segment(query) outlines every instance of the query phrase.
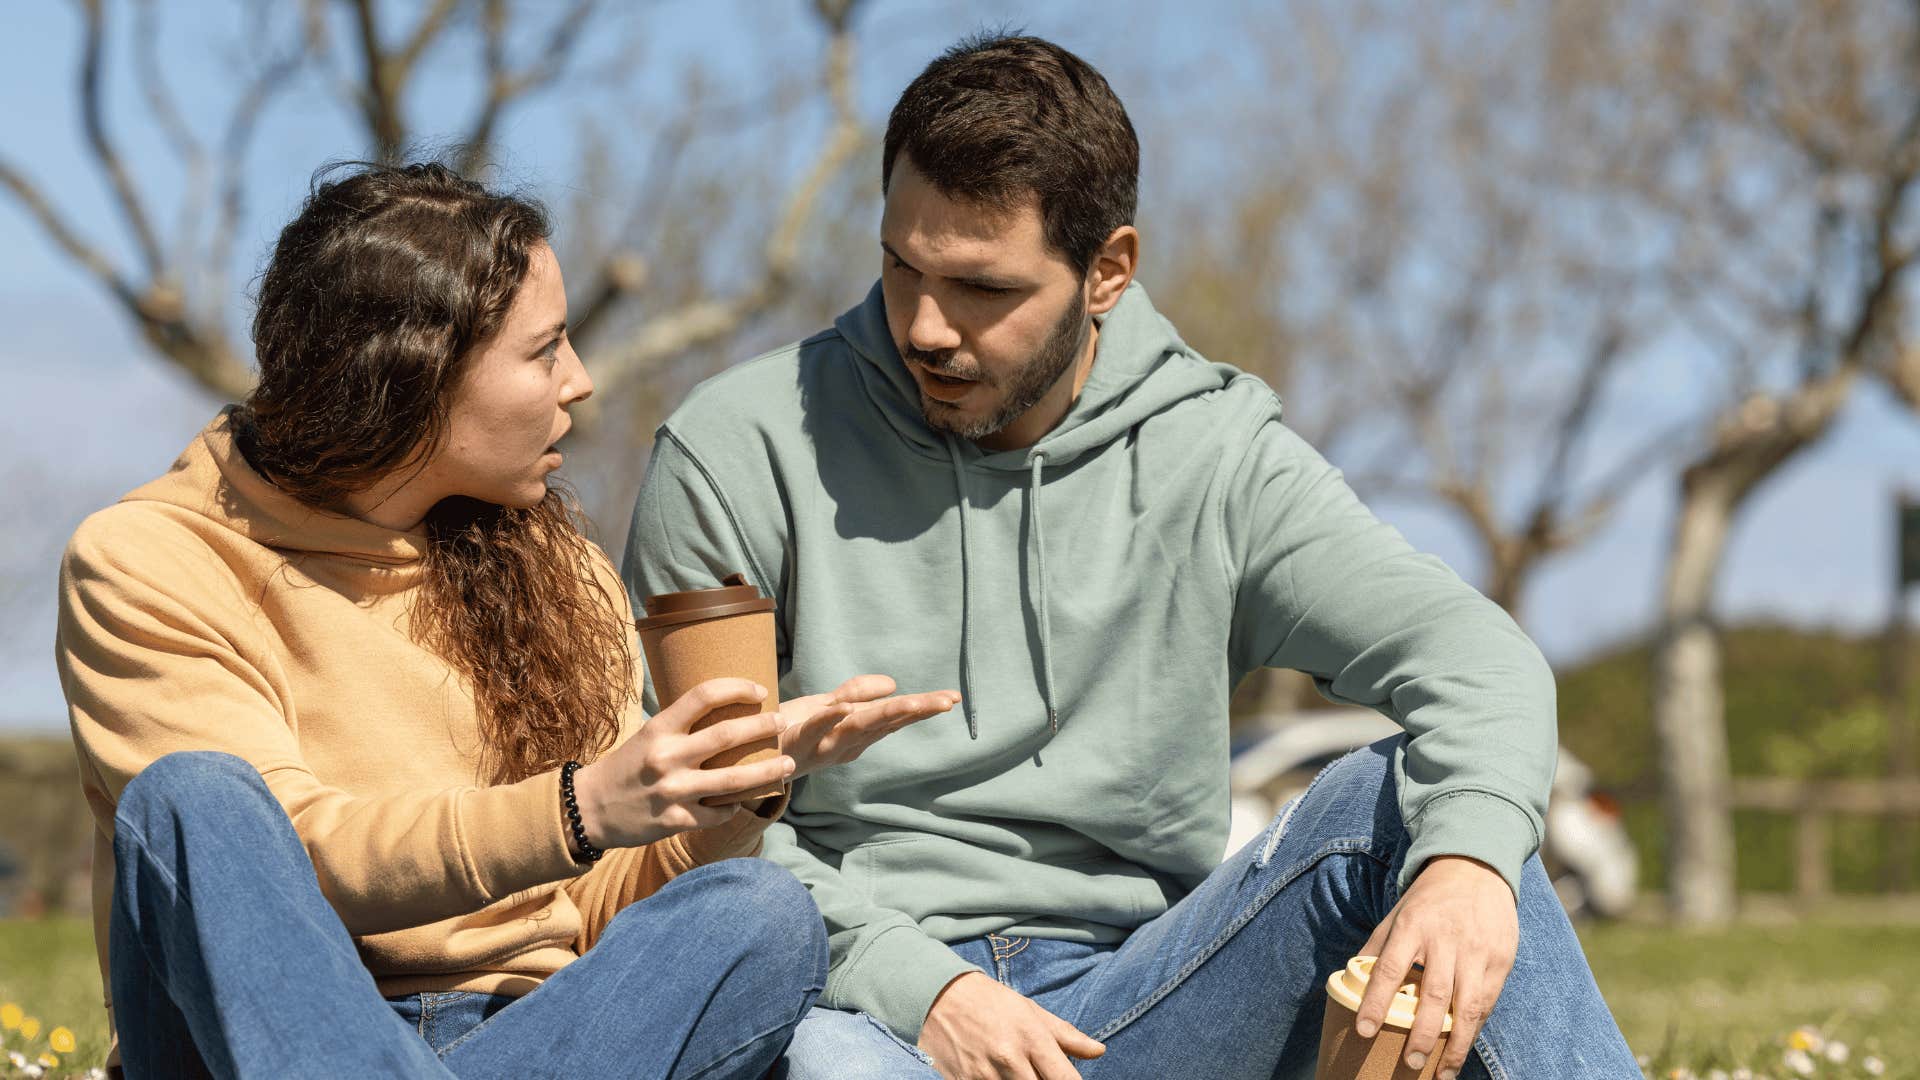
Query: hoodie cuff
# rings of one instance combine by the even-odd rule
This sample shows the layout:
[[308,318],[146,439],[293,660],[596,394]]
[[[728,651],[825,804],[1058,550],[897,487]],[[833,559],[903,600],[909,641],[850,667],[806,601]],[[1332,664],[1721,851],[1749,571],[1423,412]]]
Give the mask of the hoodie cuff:
[[1444,793],[1428,801],[1408,828],[1412,838],[1396,885],[1403,896],[1426,862],[1439,855],[1467,856],[1490,866],[1506,881],[1517,900],[1522,867],[1541,845],[1530,814],[1507,798],[1478,790],[1461,790]]
[[531,777],[513,784],[474,789],[461,794],[459,805],[460,855],[472,874],[480,893],[489,903],[529,888],[577,876],[586,869],[575,861],[569,850],[559,794],[558,770]]
[[895,926],[880,932],[830,977],[828,991],[821,1003],[827,1007],[864,1012],[882,1022],[907,1043],[916,1043],[928,1012],[941,991],[960,974],[983,970],[959,956],[952,949],[913,926]]

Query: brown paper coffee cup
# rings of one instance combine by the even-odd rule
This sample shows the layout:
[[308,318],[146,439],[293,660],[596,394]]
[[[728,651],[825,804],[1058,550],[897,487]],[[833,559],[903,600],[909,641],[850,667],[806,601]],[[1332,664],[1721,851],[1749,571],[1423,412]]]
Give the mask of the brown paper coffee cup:
[[1418,984],[1404,984],[1392,999],[1385,1021],[1371,1040],[1360,1036],[1355,1027],[1358,1009],[1367,987],[1376,957],[1361,956],[1351,959],[1345,968],[1330,975],[1327,985],[1328,998],[1315,1077],[1319,1080],[1430,1080],[1436,1073],[1452,1025],[1451,1016],[1444,1017],[1441,1031],[1423,1069],[1416,1070],[1404,1064],[1404,1054],[1418,1006]]
[[[770,696],[764,703],[727,706],[711,711],[693,724],[696,731],[728,719],[778,710],[778,662],[775,639],[774,601],[762,598],[740,573],[725,577],[723,587],[657,595],[643,599],[646,616],[636,621],[648,672],[662,709],[699,683],[718,677],[746,678],[766,688]],[[703,764],[707,769],[768,760],[778,754],[777,737],[771,737],[718,753]],[[785,785],[775,784],[765,789],[703,799],[708,805],[725,805],[780,794]]]

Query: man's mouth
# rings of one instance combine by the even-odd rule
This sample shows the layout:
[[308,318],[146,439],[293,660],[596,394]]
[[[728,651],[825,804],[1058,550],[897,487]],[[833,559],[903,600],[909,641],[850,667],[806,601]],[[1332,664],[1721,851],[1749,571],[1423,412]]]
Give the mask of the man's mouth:
[[917,362],[914,366],[921,372],[923,390],[931,397],[944,402],[957,401],[971,391],[978,381],[941,373]]

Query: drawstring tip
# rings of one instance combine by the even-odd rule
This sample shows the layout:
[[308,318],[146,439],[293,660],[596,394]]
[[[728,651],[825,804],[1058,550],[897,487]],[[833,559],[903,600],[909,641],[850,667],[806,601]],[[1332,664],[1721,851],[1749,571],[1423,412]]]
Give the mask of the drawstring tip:
[[970,739],[977,741],[978,737],[977,722],[970,710],[966,715],[967,727]]
[[1057,736],[1059,729],[1056,710],[1049,708],[1048,713],[1049,726],[1051,734]]

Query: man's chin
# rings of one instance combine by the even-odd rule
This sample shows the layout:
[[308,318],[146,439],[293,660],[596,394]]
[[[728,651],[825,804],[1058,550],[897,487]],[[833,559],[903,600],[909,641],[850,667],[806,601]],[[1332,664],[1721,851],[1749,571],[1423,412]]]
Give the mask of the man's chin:
[[940,401],[922,393],[920,399],[923,418],[930,429],[965,439],[974,440],[986,437],[997,431],[999,426],[992,425],[989,417]]

